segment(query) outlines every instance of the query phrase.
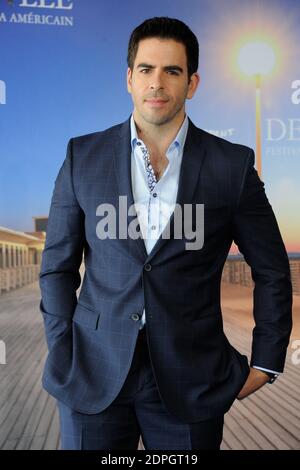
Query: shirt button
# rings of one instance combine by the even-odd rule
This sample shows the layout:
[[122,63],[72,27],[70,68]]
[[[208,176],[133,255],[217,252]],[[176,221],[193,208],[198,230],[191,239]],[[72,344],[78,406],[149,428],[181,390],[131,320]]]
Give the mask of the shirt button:
[[154,226],[153,224],[151,227],[151,230],[155,230],[156,228],[155,224]]
[[135,313],[131,315],[131,319],[135,321],[139,321],[140,317],[139,314]]
[[153,197],[157,197],[157,193],[153,193]]
[[152,267],[150,264],[146,264],[144,267],[144,270],[148,272],[151,271]]

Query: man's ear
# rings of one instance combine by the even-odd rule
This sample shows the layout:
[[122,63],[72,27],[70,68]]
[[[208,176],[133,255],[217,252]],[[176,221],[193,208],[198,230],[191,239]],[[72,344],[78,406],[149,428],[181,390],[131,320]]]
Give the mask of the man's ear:
[[191,99],[194,95],[199,85],[200,81],[200,76],[198,73],[194,73],[191,77],[191,78],[188,89],[187,98],[187,99]]
[[130,94],[132,89],[131,87],[132,77],[132,72],[129,66],[127,69],[127,89]]

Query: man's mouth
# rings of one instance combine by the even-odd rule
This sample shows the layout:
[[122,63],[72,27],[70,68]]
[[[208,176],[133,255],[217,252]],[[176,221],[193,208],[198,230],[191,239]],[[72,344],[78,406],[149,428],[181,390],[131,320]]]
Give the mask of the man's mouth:
[[159,107],[165,105],[167,102],[167,100],[155,99],[150,99],[145,101],[152,106],[157,107]]

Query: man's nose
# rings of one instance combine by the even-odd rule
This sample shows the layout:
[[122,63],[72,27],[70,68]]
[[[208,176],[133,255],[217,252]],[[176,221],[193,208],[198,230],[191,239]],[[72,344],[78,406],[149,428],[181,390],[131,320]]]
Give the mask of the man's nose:
[[163,83],[163,77],[161,72],[157,71],[155,71],[152,76],[152,80],[151,85],[150,84],[151,89],[159,89],[164,88]]

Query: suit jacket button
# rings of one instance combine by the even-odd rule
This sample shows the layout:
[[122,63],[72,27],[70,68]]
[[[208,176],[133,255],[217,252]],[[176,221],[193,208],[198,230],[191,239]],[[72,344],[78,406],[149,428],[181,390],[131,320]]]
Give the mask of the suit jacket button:
[[139,314],[135,313],[131,315],[131,319],[135,321],[139,321],[140,317]]
[[149,270],[150,272],[152,268],[151,264],[147,264],[144,266],[144,270],[149,272]]

